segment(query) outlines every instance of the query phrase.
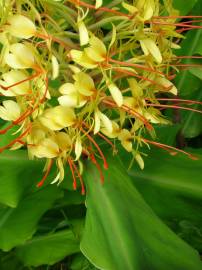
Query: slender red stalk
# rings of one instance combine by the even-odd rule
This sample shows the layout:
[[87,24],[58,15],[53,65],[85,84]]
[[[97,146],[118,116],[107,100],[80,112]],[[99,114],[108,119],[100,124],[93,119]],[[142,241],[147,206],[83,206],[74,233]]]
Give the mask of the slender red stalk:
[[166,87],[158,83],[157,82],[147,78],[143,76],[141,76],[135,73],[136,72],[131,72],[123,69],[121,68],[114,68],[112,69],[118,72],[126,74],[133,77],[136,77],[142,80],[147,81],[154,85],[156,85],[163,88],[164,89],[168,89],[168,87]]
[[21,141],[21,140],[31,129],[31,122],[28,126],[28,128],[18,137],[5,146],[0,148],[0,153],[4,151],[6,149],[12,146],[16,143],[20,141]]
[[73,164],[71,159],[69,157],[67,160],[72,174],[73,180],[73,189],[76,190],[77,188],[77,183],[73,168]]
[[177,59],[202,59],[202,56],[175,56],[172,58]]
[[202,29],[202,26],[195,25],[191,25],[184,23],[175,23],[163,22],[153,21],[151,22],[152,24],[161,25],[176,26],[182,27],[186,27],[186,26],[192,29]]
[[95,146],[103,160],[105,170],[106,169],[108,169],[108,165],[105,157],[103,153],[98,145],[92,137],[81,127],[80,128],[81,130],[88,138],[93,144]]
[[82,195],[85,195],[85,188],[83,180],[81,175],[77,167],[74,163],[73,161],[72,164],[74,168],[74,170],[75,170],[77,174],[81,184],[81,188],[82,190],[81,191]]
[[[164,144],[149,140],[144,138],[145,139],[140,139],[145,142],[153,145],[157,147],[161,148],[170,152],[170,154],[174,155],[178,154],[175,152],[178,152],[188,156],[190,158],[194,160],[198,160],[199,159],[195,156],[181,149],[175,148],[175,147]],[[174,153],[173,151],[174,149]]]
[[153,98],[155,99],[149,98],[145,98],[145,100],[152,100],[167,101],[171,101],[175,102],[188,103],[191,105],[194,104],[198,104],[202,105],[202,102],[194,100],[179,99],[175,98],[177,99],[169,98]]
[[91,153],[90,156],[90,158],[93,164],[95,164],[96,167],[99,172],[100,176],[100,180],[103,185],[104,181],[104,176],[102,172],[102,170],[93,153]]
[[148,103],[145,105],[152,107],[168,108],[179,109],[186,110],[194,112],[201,113],[202,115],[202,111],[200,110],[195,109],[191,108],[184,107],[180,106],[163,104],[156,104]]
[[31,76],[30,76],[27,78],[17,82],[9,86],[5,86],[7,87],[0,85],[0,86],[4,91],[5,89],[5,91],[10,89],[11,88],[23,83],[27,81],[29,81],[37,77],[43,73],[41,72],[37,72],[37,73]]
[[131,16],[127,14],[120,12],[116,10],[110,9],[106,7],[101,7],[97,9],[96,9],[94,5],[89,4],[79,0],[72,0],[69,2],[73,2],[72,3],[77,5],[80,6],[87,7],[85,8],[92,9],[98,11],[102,11],[112,13],[119,16],[123,16],[129,18],[131,18]]
[[[136,117],[141,121],[142,121],[148,130],[153,130],[153,129],[152,125],[148,122],[146,118],[145,118],[139,113],[133,109],[125,105],[123,105],[119,108],[121,108],[125,111],[131,114]],[[103,99],[102,102],[109,105],[113,107],[119,107],[112,101]]]
[[192,18],[202,18],[202,16],[198,15],[200,16],[196,15],[192,15],[184,16],[170,15],[172,16],[153,16],[154,19],[171,19],[175,18],[177,19]]
[[165,74],[157,70],[155,70],[151,68],[141,65],[128,62],[124,62],[112,59],[113,58],[109,58],[108,61],[112,63],[115,63],[122,66],[134,67],[144,70],[155,73],[162,75],[166,75]]
[[41,187],[43,185],[49,174],[53,164],[53,160],[51,159],[49,162],[46,172],[43,177],[41,181],[37,184],[37,187]]

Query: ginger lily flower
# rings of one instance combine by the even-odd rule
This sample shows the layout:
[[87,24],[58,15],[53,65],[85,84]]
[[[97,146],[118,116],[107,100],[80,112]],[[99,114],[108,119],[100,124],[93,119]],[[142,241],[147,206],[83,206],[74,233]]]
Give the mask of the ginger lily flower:
[[7,100],[3,101],[3,106],[0,106],[0,118],[7,121],[13,121],[17,119],[20,115],[21,110],[20,107],[17,102],[16,102],[12,100]]

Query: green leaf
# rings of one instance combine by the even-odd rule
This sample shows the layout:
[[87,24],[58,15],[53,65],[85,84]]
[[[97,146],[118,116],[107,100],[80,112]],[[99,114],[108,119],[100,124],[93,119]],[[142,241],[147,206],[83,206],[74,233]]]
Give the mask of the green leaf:
[[1,188],[0,189],[0,203],[4,204],[11,207],[16,207],[19,201],[30,186],[37,182],[37,180],[40,180],[42,173],[42,163],[40,162],[32,161],[28,160],[27,156],[26,151],[19,150],[14,152],[13,151],[9,151],[1,153],[0,158],[0,184]]
[[191,11],[191,10],[197,2],[197,0],[186,1],[186,4],[184,0],[174,0],[173,3],[174,8],[180,11],[180,15],[185,15]]
[[18,204],[17,208],[12,208],[6,207],[0,209],[0,249],[7,251],[18,245],[23,243],[27,240],[30,239],[35,232],[37,227],[37,224],[42,215],[49,209],[50,209],[53,203],[57,198],[61,196],[61,191],[55,186],[49,186],[27,196]]
[[[189,234],[183,229],[182,225],[184,221],[191,224],[194,227],[202,228],[202,217],[201,213],[202,209],[202,187],[201,183],[202,163],[202,150],[194,152],[200,160],[192,160],[182,155],[172,156],[168,154],[164,151],[155,149],[155,151],[151,151],[150,156],[145,159],[145,169],[141,170],[135,165],[130,169],[129,173],[132,177],[136,186],[146,201],[160,218],[161,218],[170,224],[172,228],[176,229],[178,231],[183,231],[185,239],[193,244],[193,239],[189,239]],[[199,248],[199,241],[200,243],[200,250],[202,250],[202,234],[197,234],[197,240],[196,247]],[[124,165],[126,162],[126,155],[122,155]],[[194,233],[197,233],[196,229]]]
[[101,269],[112,270],[121,270],[125,269],[130,270],[141,270],[145,269],[156,270],[200,270],[202,266],[200,259],[195,250],[194,250],[172,232],[153,212],[143,199],[131,182],[130,178],[117,158],[108,155],[109,169],[104,172],[105,180],[104,186],[100,183],[99,174],[94,165],[89,165],[85,178],[87,189],[87,214],[85,227],[81,244],[81,250],[86,257],[97,267]]
[[35,237],[28,241],[24,244],[16,249],[16,254],[19,259],[27,266],[37,266],[45,264],[51,265],[61,260],[65,257],[79,251],[79,242],[75,237],[71,230],[64,230],[59,232],[51,234],[39,236],[40,237]]
[[[192,111],[181,111],[180,113],[182,120],[183,127],[182,128],[182,133],[185,138],[193,138],[199,135],[202,131],[202,117],[201,113],[196,112]],[[202,92],[200,88],[197,93],[187,96],[188,99],[193,100],[201,101],[202,103]],[[192,106],[191,107],[191,108],[201,110],[201,106],[202,105],[196,104]]]
[[[188,32],[186,36],[186,38],[181,44],[181,49],[176,51],[177,55],[190,56],[191,56],[195,54],[202,54],[202,29],[198,30],[193,30]],[[185,96],[190,94],[199,89],[199,84],[200,86],[201,81],[191,73],[190,73],[188,69],[187,70],[181,71],[177,76],[175,82],[176,80],[176,85],[178,89],[181,96]],[[185,59],[185,60],[181,62],[184,64],[188,64],[192,62],[192,60],[190,59]]]

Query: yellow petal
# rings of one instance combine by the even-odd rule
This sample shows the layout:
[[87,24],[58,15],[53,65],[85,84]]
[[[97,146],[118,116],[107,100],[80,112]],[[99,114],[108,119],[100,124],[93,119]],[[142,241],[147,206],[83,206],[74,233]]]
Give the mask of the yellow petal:
[[81,72],[74,75],[75,83],[74,85],[78,92],[85,96],[91,96],[93,93],[93,91],[95,88],[93,79],[87,74],[83,72]]
[[[26,73],[23,72],[18,70],[12,70],[8,72],[3,74],[2,76],[4,80],[1,84],[6,87],[10,86],[27,79],[27,77]],[[7,90],[0,90],[5,96],[14,96],[21,95],[29,93],[30,87],[29,89],[30,85],[29,81],[26,81],[10,88]]]
[[128,81],[133,97],[139,98],[142,97],[143,93],[143,90],[142,89],[136,80],[137,79],[131,78],[129,78]]
[[103,0],[96,0],[95,7],[97,9],[101,7],[103,3]]
[[144,161],[140,154],[138,153],[136,153],[135,156],[134,156],[139,166],[143,171],[144,168]]
[[77,23],[79,31],[80,43],[81,46],[83,46],[87,44],[88,44],[89,40],[88,30],[87,29],[83,21],[78,18],[78,22]]
[[25,45],[21,43],[15,43],[10,46],[10,49],[11,53],[10,53],[5,56],[5,60],[6,64],[15,69],[19,69],[32,68],[35,63],[35,59],[33,50],[28,46]]
[[59,73],[59,65],[57,59],[53,54],[51,58],[52,64],[52,80],[54,80],[58,77]]
[[74,62],[81,66],[82,66],[88,69],[92,69],[97,67],[97,66],[96,62],[91,59],[87,56],[85,52],[83,52],[76,50],[71,50],[70,52],[70,56]]
[[146,39],[142,40],[142,42],[147,49],[155,59],[158,64],[159,62],[159,65],[162,61],[162,57],[159,49],[153,40],[148,38],[149,39]]
[[99,113],[97,109],[94,114],[94,134],[97,134],[100,130],[100,124],[101,126],[100,120]]
[[76,117],[73,110],[70,108],[62,106],[56,106],[56,107],[48,109],[44,112],[42,116],[40,116],[39,121],[46,127],[52,130],[60,130],[64,128],[64,127],[68,127],[73,125],[75,123]]
[[112,96],[112,97],[118,106],[121,107],[123,104],[123,98],[122,94],[120,90],[114,83],[110,83],[108,86],[110,93]]
[[89,41],[90,47],[89,47],[84,50],[86,54],[89,58],[95,62],[101,62],[105,60],[106,58],[106,52],[107,54],[106,48],[104,44],[101,40],[94,36],[92,36]]
[[77,137],[75,145],[75,153],[76,157],[75,160],[78,160],[80,157],[82,153],[82,145],[80,137]]
[[106,128],[109,133],[112,133],[113,129],[112,122],[106,115],[100,112],[99,111],[99,116],[103,127]]
[[53,158],[57,156],[58,156],[59,152],[59,148],[56,142],[49,138],[45,138],[43,141],[42,140],[38,146],[36,146],[30,147],[30,150],[33,155],[39,158]]
[[3,106],[0,106],[0,118],[2,118],[4,120],[9,121],[13,121],[20,117],[20,111],[21,111],[19,106],[18,103],[12,100],[6,100],[4,101],[3,102]]
[[158,77],[156,80],[159,84],[169,89],[167,91],[175,95],[177,95],[178,91],[177,89],[172,82],[171,82],[164,77]]
[[62,151],[66,151],[71,148],[72,142],[70,137],[67,133],[63,132],[60,132],[56,134],[56,140],[59,147]]
[[26,17],[22,15],[14,15],[8,19],[8,23],[9,25],[8,30],[10,34],[18,38],[22,38],[27,39],[32,37],[36,32],[36,28],[34,24],[31,20]]
[[131,5],[127,4],[129,3],[123,2],[122,5],[129,13],[133,14],[137,12],[138,12],[138,10],[135,6]]

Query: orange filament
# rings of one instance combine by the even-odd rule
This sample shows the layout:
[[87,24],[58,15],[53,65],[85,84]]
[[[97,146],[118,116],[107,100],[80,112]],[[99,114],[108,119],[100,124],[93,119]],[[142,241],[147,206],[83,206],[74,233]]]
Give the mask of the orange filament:
[[[101,137],[103,139],[109,144],[112,146],[113,150],[114,151],[115,151],[115,147],[113,143],[105,136],[103,134],[99,132],[96,134]],[[89,126],[84,122],[82,122],[85,127],[89,128]]]
[[161,72],[148,67],[137,64],[132,63],[128,62],[124,62],[112,59],[112,58],[107,59],[109,60],[109,62],[118,64],[119,65],[131,67],[135,67],[140,69],[152,72],[163,75],[165,75],[165,74]]
[[74,163],[73,161],[72,164],[74,168],[74,169],[76,172],[80,181],[82,190],[81,189],[81,194],[84,195],[85,195],[85,188],[83,180],[81,175],[77,167]]
[[[119,108],[121,108],[125,111],[132,114],[133,115],[143,122],[147,129],[149,130],[153,130],[153,129],[152,125],[148,122],[146,118],[144,117],[139,113],[133,109],[128,107],[129,106],[123,105]],[[102,102],[109,105],[113,107],[117,107],[116,103],[112,102],[114,101],[106,100],[102,100]]]
[[153,24],[159,25],[163,25],[174,26],[186,27],[186,26],[192,29],[202,29],[202,26],[195,25],[191,25],[184,23],[174,23],[155,21],[150,22]]
[[80,128],[81,130],[88,138],[93,144],[95,146],[103,160],[103,164],[105,169],[108,169],[108,165],[105,157],[102,151],[98,145],[92,137],[81,127]]
[[37,184],[37,187],[41,187],[43,185],[49,174],[53,164],[53,160],[51,159],[49,162],[46,172],[43,177],[41,181]]
[[99,172],[100,176],[100,180],[103,185],[104,181],[104,176],[102,172],[102,170],[93,153],[91,153],[90,156],[90,158],[93,164],[95,164],[96,167]]
[[73,164],[72,160],[69,158],[67,160],[72,174],[73,180],[73,189],[76,190],[77,188],[77,183],[76,178],[74,173]]
[[10,87],[11,88],[23,83],[27,81],[29,81],[37,77],[43,73],[41,72],[37,72],[37,73],[33,75],[28,77],[28,78],[22,80],[11,85],[6,87],[1,85],[0,86],[2,89],[6,91],[7,89],[8,91]]
[[150,82],[151,84],[159,86],[166,90],[170,88],[164,86],[160,84],[155,81],[149,79],[143,76],[141,76],[135,73],[136,72],[132,72],[119,68],[113,68],[114,70],[118,72],[127,74],[128,75],[133,77],[133,76],[143,80],[146,81]]
[[[199,159],[195,156],[187,152],[182,150],[182,149],[175,148],[175,147],[164,144],[149,140],[144,138],[144,139],[141,140],[147,143],[151,144],[155,146],[163,149],[169,152],[170,152],[171,155],[176,155],[177,153],[175,152],[178,152],[188,156],[188,157],[193,160],[197,160]],[[174,149],[174,153],[173,151]]]
[[[179,99],[167,98],[154,98],[154,100],[165,101],[171,101],[175,102],[179,103],[177,102],[184,103],[188,103],[190,105],[194,104],[198,104],[202,105],[202,102],[194,100]],[[150,98],[145,98],[145,100],[153,100]]]
[[112,13],[120,16],[124,16],[130,18],[132,17],[124,13],[120,12],[116,10],[110,9],[106,7],[101,7],[97,9],[96,8],[94,5],[91,5],[82,1],[78,0],[72,0],[70,2],[74,3],[72,4],[76,4],[76,5],[85,7],[89,9],[93,9],[97,11],[102,11]]
[[172,105],[162,104],[157,104],[147,103],[146,105],[151,107],[155,107],[168,108],[179,109],[191,111],[195,112],[200,113],[202,114],[202,111],[200,110],[195,109],[191,108],[189,108],[181,106]]
[[12,146],[16,143],[20,141],[21,141],[22,138],[26,135],[27,135],[27,134],[31,129],[31,122],[28,126],[28,128],[18,137],[5,146],[0,148],[0,153],[4,151],[6,149]]

